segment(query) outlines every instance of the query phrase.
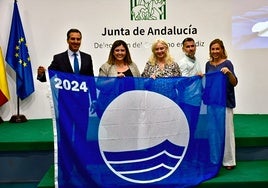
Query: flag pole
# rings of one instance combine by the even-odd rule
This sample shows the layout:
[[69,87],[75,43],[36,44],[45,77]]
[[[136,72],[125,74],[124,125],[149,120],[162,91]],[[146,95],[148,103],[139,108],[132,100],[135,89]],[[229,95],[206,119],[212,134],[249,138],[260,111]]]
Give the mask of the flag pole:
[[20,17],[19,10],[17,4],[17,0],[14,0],[14,6],[12,20],[8,45],[6,56],[6,61],[16,73],[17,96],[17,114],[11,117],[10,122],[15,123],[19,123],[27,121],[26,117],[19,112],[19,99],[23,100],[27,97],[34,92],[34,86],[32,74],[31,64],[25,37],[22,24]]
[[23,115],[19,113],[19,97],[17,97],[17,114],[12,116],[9,122],[14,123],[20,123],[28,121],[27,120],[27,118]]

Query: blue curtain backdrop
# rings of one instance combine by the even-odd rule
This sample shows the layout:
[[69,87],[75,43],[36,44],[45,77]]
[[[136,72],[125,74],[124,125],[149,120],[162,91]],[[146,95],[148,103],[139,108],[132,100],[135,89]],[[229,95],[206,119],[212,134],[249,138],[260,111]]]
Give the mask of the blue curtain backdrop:
[[[224,142],[225,118],[225,85],[226,77],[220,72],[207,74],[202,78],[198,76],[190,77],[159,78],[155,80],[146,78],[136,78],[90,77],[65,73],[49,70],[55,112],[57,144],[56,150],[57,158],[55,181],[59,188],[110,187],[178,187],[178,188],[195,186],[208,179],[215,177],[221,168]],[[89,88],[95,86],[98,98],[96,103],[90,100]],[[90,112],[93,107],[94,111]]]

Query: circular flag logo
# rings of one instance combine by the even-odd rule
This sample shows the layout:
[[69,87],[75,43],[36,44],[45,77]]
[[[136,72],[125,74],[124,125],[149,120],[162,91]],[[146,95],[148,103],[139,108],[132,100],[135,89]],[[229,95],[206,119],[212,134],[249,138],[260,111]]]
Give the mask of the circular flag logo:
[[187,120],[183,112],[177,104],[168,98],[155,92],[137,90],[125,92],[112,101],[106,109],[100,121],[99,132],[99,145],[102,157],[109,169],[122,179],[135,183],[151,183],[162,180],[172,174],[179,166],[186,152],[189,140],[189,130]]

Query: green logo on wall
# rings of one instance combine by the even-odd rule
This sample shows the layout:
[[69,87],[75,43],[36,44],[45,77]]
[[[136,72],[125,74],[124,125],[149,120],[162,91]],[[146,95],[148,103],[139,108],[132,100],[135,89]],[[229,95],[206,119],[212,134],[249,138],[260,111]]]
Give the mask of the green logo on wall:
[[130,3],[131,3],[130,8],[131,16],[131,20],[141,21],[142,20],[165,20],[166,18],[166,0],[131,0]]

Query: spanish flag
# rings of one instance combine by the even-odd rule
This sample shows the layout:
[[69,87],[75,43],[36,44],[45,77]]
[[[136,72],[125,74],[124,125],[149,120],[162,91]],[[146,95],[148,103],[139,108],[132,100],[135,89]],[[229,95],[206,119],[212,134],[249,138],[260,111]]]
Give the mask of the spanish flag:
[[6,75],[6,73],[2,51],[1,46],[0,48],[0,106],[1,106],[7,102],[10,98],[8,86]]

